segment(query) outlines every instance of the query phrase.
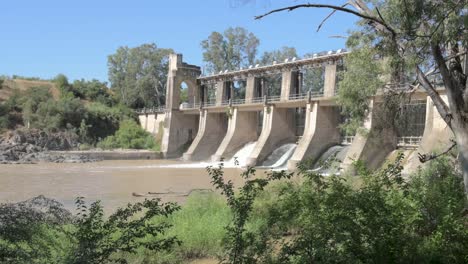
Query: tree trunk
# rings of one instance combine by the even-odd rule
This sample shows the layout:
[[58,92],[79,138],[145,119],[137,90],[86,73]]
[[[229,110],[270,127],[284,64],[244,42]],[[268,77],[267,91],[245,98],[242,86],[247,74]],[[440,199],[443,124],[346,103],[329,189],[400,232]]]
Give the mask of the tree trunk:
[[465,124],[465,127],[461,126],[461,128],[458,127],[453,129],[456,138],[457,144],[459,151],[459,159],[463,176],[464,185],[465,189],[465,193],[466,193],[468,197],[468,124]]

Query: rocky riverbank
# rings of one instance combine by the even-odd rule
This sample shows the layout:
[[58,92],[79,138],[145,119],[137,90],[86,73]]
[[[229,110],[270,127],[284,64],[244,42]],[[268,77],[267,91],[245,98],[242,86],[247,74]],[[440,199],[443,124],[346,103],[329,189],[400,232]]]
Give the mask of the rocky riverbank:
[[76,135],[64,132],[52,133],[47,133],[43,131],[33,130],[17,130],[15,131],[9,132],[2,137],[0,137],[0,164],[32,164],[40,162],[69,163],[81,163],[97,161],[99,159],[91,158],[87,155],[69,154],[64,153],[56,154],[58,153],[51,154],[50,151],[64,151],[73,149],[77,147],[78,143]]

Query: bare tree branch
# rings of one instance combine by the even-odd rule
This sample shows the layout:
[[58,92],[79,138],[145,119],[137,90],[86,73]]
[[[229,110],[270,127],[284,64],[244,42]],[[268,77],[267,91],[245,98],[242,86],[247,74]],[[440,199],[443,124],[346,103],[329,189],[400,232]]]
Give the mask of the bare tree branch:
[[[320,32],[319,31],[325,22],[335,13],[336,13],[337,10],[333,10],[331,13],[324,18],[317,28],[316,32]],[[344,7],[343,8],[347,6],[349,4],[347,3],[344,4],[340,7]]]
[[418,80],[432,100],[438,111],[441,116],[450,128],[451,128],[451,122],[452,116],[449,109],[447,105],[442,99],[439,94],[427,78],[427,77],[421,70],[419,66],[416,66],[416,71]]
[[356,16],[376,23],[383,26],[384,28],[394,36],[396,36],[396,31],[383,21],[375,17],[355,11],[351,9],[345,8],[340,6],[324,4],[300,4],[298,5],[290,6],[269,11],[269,12],[262,15],[256,16],[255,17],[256,20],[260,19],[271,14],[280,12],[285,11],[292,11],[296,9],[303,8],[324,8],[331,9],[348,13],[352,14]]
[[436,159],[450,152],[458,144],[453,140],[451,140],[452,144],[447,150],[441,153],[437,154],[431,153],[433,154],[424,154],[418,153],[419,162],[424,163],[428,161]]

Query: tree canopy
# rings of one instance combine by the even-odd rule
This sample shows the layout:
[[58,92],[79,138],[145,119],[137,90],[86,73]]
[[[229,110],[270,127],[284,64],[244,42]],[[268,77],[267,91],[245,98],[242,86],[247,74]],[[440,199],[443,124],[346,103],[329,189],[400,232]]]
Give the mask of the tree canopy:
[[239,27],[234,28],[230,27],[222,33],[218,32],[212,32],[209,37],[201,42],[201,46],[203,50],[203,58],[206,63],[207,61],[207,71],[212,73],[221,71],[222,70],[236,70],[240,67],[244,67],[253,64],[255,60],[260,42],[258,38],[252,33],[243,28]]
[[133,108],[137,108],[159,106],[165,103],[165,86],[167,78],[168,64],[168,55],[173,52],[172,49],[167,49],[159,48],[153,43],[131,48],[126,46],[118,48],[116,52],[108,57],[108,71],[111,87],[115,92],[116,96],[126,105]]

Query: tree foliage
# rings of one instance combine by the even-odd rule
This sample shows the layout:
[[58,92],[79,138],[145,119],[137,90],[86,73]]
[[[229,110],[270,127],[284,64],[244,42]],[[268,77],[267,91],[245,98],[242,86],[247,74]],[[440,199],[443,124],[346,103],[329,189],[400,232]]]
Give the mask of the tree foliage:
[[114,135],[109,136],[99,143],[98,146],[107,149],[119,148],[130,149],[153,149],[157,147],[154,136],[146,131],[138,124],[134,120],[126,119],[121,122],[118,129]]
[[[99,201],[92,203],[89,209],[85,204],[83,198],[79,197],[76,201],[78,214],[78,218],[75,224],[76,227],[71,234],[75,247],[67,262],[76,264],[83,263],[97,264],[113,262],[116,263],[127,263],[126,259],[115,254],[117,253],[137,253],[137,249],[142,248],[155,252],[170,249],[172,246],[180,243],[178,239],[174,237],[169,237],[159,238],[170,226],[167,222],[163,221],[159,222],[149,221],[155,217],[161,216],[166,218],[176,211],[180,209],[175,203],[161,203],[160,199],[155,199],[128,205],[127,207],[119,209],[105,220],[103,209]],[[143,239],[149,237],[153,239]]]
[[201,46],[204,51],[203,56],[204,61],[207,62],[207,71],[213,73],[226,70],[237,70],[241,67],[245,67],[254,63],[255,61],[258,46],[260,42],[258,38],[252,33],[243,28],[239,27],[233,28],[232,27],[227,29],[222,33],[218,32],[212,32],[209,37],[201,42]]
[[130,107],[135,108],[151,107],[163,105],[165,100],[165,96],[168,67],[168,55],[174,51],[170,49],[159,48],[153,43],[131,48],[126,46],[118,48],[116,52],[108,57],[108,74],[112,89],[121,102]]
[[243,186],[239,188],[237,194],[232,181],[225,182],[223,176],[223,163],[220,163],[218,167],[207,167],[208,173],[212,179],[212,183],[216,189],[220,190],[227,200],[227,204],[232,213],[232,221],[226,228],[227,233],[225,243],[226,255],[223,259],[223,263],[233,263],[237,264],[244,263],[257,263],[260,253],[265,247],[264,241],[258,239],[253,232],[246,230],[246,225],[252,212],[255,199],[259,194],[271,181],[283,178],[289,178],[294,174],[282,172],[270,172],[266,179],[252,178],[255,174],[255,169],[251,167],[247,168],[240,176],[246,181]]
[[256,178],[253,170],[248,170],[242,175],[249,175],[244,185],[236,191],[232,182],[224,182],[222,172],[218,169],[208,168],[214,186],[220,189],[227,199],[227,203],[233,215],[231,223],[226,229],[226,263],[407,263],[465,263],[468,257],[468,232],[465,227],[467,223],[464,208],[466,200],[460,175],[453,167],[453,162],[446,159],[432,161],[429,167],[414,174],[408,181],[403,180],[402,173],[404,156],[400,153],[394,162],[375,172],[371,172],[359,162],[355,164],[359,179],[333,175],[325,177],[300,164],[298,173],[304,180],[279,182],[271,188],[261,191],[274,180],[291,177],[283,171],[266,178]]
[[[135,254],[137,249],[143,248],[153,253],[170,249],[181,242],[173,236],[163,236],[164,232],[172,226],[166,220],[170,215],[180,209],[175,203],[162,203],[159,199],[147,200],[133,204],[129,204],[125,207],[106,217],[99,201],[93,203],[88,207],[82,197],[77,198],[76,202],[78,214],[74,217],[57,202],[41,196],[16,204],[0,204],[0,262],[5,263],[17,264],[36,263],[76,264],[87,263],[128,263],[121,253]],[[158,221],[153,220],[158,217]]]
[[342,112],[347,118],[343,127],[347,134],[354,135],[359,128],[362,127],[362,123],[369,113],[369,99],[376,94],[377,90],[382,87],[384,83],[381,79],[381,63],[374,59],[376,54],[374,50],[369,48],[363,48],[353,52],[346,57],[345,61],[346,71],[339,73],[344,76],[338,85],[338,102],[342,108]]
[[261,59],[258,59],[256,63],[258,63],[262,65],[269,65],[273,64],[273,62],[281,63],[285,61],[285,59],[289,59],[289,60],[295,57],[297,58],[298,56],[296,49],[293,47],[283,46],[282,48],[277,50],[269,51],[264,52],[260,58]]

